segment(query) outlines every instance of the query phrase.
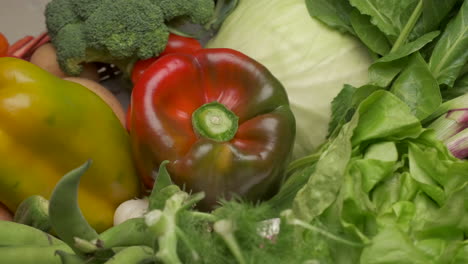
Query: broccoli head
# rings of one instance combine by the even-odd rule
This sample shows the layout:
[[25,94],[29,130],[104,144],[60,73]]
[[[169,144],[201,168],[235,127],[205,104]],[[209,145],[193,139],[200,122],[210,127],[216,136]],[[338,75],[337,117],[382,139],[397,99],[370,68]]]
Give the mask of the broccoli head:
[[63,71],[70,75],[79,75],[82,70],[81,64],[87,62],[100,62],[113,64],[125,72],[129,72],[134,62],[141,59],[145,59],[156,56],[164,50],[169,36],[169,29],[167,25],[172,19],[185,18],[196,24],[205,24],[212,18],[214,11],[214,0],[53,0],[46,5],[45,15],[47,29],[53,43],[57,50],[58,61]]

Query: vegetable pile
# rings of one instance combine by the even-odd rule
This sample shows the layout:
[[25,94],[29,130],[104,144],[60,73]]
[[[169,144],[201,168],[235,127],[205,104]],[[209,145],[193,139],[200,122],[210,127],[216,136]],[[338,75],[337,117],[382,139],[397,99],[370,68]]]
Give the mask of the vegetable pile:
[[[58,50],[52,62],[58,62],[62,73],[78,74],[83,63],[118,68],[125,74],[118,76],[132,85],[132,93],[124,127],[110,105],[83,86],[63,80],[23,60],[0,57],[0,84],[5,86],[2,92],[4,161],[0,167],[0,207],[9,221],[0,221],[0,255],[3,263],[279,263],[388,264],[399,263],[468,264],[468,0],[403,0],[325,0],[153,1],[88,1],[52,0],[45,14],[52,43],[45,44]],[[19,58],[32,61],[34,52],[26,48],[28,55]],[[13,144],[19,155],[6,155]],[[131,193],[117,198],[119,190]]]

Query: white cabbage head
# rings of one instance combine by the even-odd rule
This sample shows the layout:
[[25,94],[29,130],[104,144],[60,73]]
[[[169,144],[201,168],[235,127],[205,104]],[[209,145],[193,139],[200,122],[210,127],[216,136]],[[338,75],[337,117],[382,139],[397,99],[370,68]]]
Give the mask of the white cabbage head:
[[351,36],[337,31],[310,17],[304,0],[240,0],[237,7],[224,22],[217,35],[207,43],[206,48],[229,48],[237,50],[255,59],[267,67],[281,82],[287,91],[292,109],[296,119],[297,129],[293,158],[298,158],[311,153],[324,142],[327,134],[328,124],[331,117],[331,101],[339,92],[345,84],[359,86],[368,82],[368,69],[372,60],[366,48],[358,40]]

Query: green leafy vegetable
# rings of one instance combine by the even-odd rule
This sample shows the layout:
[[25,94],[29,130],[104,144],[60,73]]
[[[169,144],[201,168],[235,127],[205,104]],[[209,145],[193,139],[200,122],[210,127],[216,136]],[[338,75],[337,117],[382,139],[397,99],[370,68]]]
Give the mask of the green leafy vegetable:
[[357,8],[362,13],[371,16],[371,21],[383,32],[394,42],[402,32],[406,25],[410,20],[412,13],[419,1],[420,0],[409,0],[405,1],[393,0],[384,1],[374,0],[350,0],[350,4]]
[[390,52],[391,46],[387,38],[375,25],[371,23],[369,16],[361,14],[356,10],[351,10],[350,21],[354,30],[361,41],[367,45],[369,49],[376,53],[380,55],[384,55]]
[[396,80],[391,88],[391,91],[411,108],[412,113],[421,120],[427,117],[435,111],[442,102],[442,98],[440,92],[437,82],[431,73],[425,61],[419,53],[415,53],[410,59],[409,64]]
[[454,82],[467,62],[468,58],[468,2],[465,0],[457,15],[447,26],[446,30],[445,30],[433,51],[429,64],[431,70],[438,81],[441,84],[452,86]]

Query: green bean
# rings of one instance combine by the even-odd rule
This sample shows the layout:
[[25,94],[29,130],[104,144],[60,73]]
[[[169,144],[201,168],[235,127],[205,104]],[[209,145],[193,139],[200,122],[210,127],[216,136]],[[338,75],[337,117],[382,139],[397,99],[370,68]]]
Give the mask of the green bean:
[[107,264],[122,264],[139,263],[144,260],[154,258],[154,253],[152,249],[152,248],[145,246],[130,246],[120,251],[106,262],[104,263]]
[[78,189],[80,178],[91,165],[91,160],[88,160],[85,164],[71,171],[62,177],[55,187],[50,198],[49,209],[49,214],[52,227],[56,234],[78,254],[82,254],[81,250],[75,245],[75,237],[89,241],[98,240],[98,233],[91,227],[82,214],[78,204]]
[[148,228],[145,222],[144,218],[132,218],[124,222],[105,231],[99,235],[102,242],[105,248],[110,248],[126,246],[144,245],[152,247],[154,239],[151,233],[147,232]]
[[64,245],[44,246],[22,246],[4,247],[0,247],[0,263],[5,264],[62,264],[60,257],[56,253],[57,250],[61,250],[67,252],[73,252],[67,245],[63,244]]
[[88,262],[82,258],[74,254],[60,250],[56,251],[56,253],[60,258],[61,262],[59,263],[64,264],[87,264]]
[[27,198],[21,202],[16,211],[14,217],[14,222],[25,224],[34,227],[43,231],[48,232],[51,227],[48,212],[49,205],[49,201],[43,197],[38,195],[34,195]]
[[30,226],[18,223],[7,221],[0,221],[0,247],[7,246],[44,246],[61,245],[65,245],[65,243],[58,239],[47,233]]

